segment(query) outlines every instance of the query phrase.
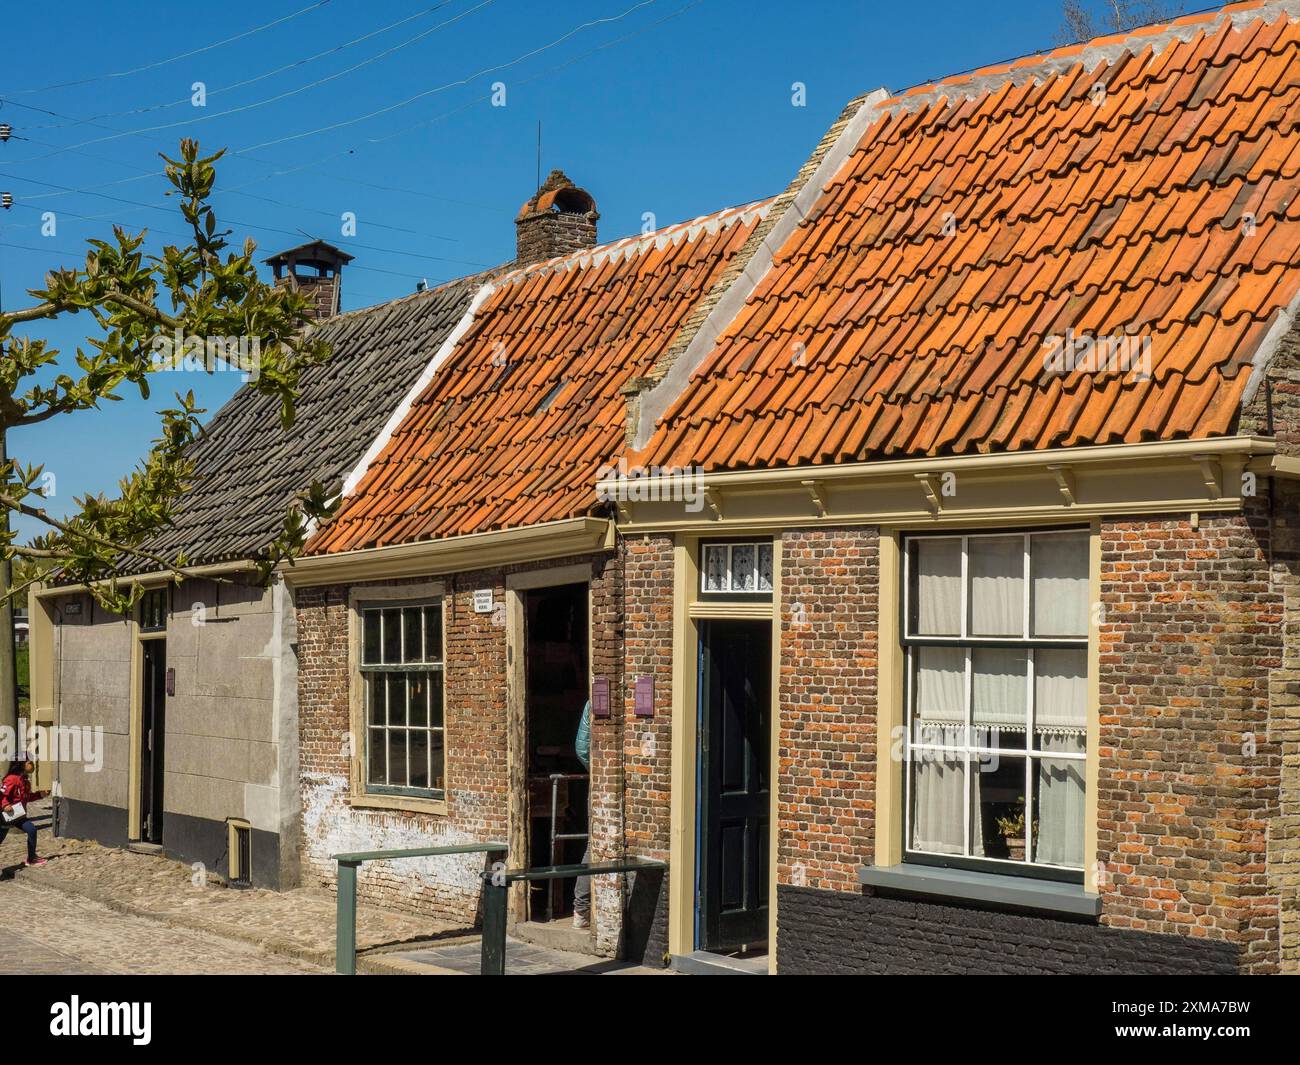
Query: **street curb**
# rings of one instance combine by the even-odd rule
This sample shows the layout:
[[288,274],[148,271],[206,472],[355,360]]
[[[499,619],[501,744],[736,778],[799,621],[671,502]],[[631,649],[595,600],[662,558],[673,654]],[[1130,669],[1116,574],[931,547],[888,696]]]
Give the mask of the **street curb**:
[[[69,881],[53,873],[29,868],[22,872],[23,881],[96,902],[116,912],[153,921],[167,927],[186,929],[252,945],[273,954],[320,965],[334,974],[335,957],[333,952],[315,949],[281,938],[245,932],[220,923],[206,921],[189,915],[155,911],[134,905],[104,892]],[[396,959],[384,959],[381,954],[369,955],[362,953],[357,956],[357,970],[359,974],[382,975],[467,975],[448,969]]]

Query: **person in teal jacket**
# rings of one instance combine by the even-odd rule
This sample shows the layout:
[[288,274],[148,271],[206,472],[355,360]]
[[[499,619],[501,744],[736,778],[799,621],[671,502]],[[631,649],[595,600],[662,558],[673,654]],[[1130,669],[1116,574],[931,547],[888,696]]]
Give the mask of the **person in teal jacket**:
[[[589,699],[584,706],[579,725],[575,738],[575,753],[584,770],[590,772],[591,703]],[[590,877],[579,877],[576,881],[574,897],[574,914],[573,923],[576,928],[589,928],[591,904],[590,887]],[[581,861],[583,865],[589,864],[590,858],[590,836]]]

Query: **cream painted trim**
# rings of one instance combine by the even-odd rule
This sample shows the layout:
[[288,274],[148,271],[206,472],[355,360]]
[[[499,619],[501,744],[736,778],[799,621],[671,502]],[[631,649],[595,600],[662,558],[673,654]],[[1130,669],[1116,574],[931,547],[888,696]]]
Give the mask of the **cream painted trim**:
[[427,387],[438,369],[450,356],[461,339],[470,328],[478,311],[496,289],[497,282],[487,282],[477,290],[465,312],[390,416],[384,426],[344,481],[340,496],[345,498],[351,495],[372,463],[387,445],[392,435],[409,412],[415,400]]
[[[631,485],[615,477],[600,481],[596,490],[620,501],[620,529],[625,532],[687,532],[708,534],[776,531],[786,527],[846,524],[905,525],[935,521],[960,521],[971,525],[1048,520],[1076,520],[1139,509],[1148,514],[1237,509],[1241,506],[1240,468],[1272,455],[1276,444],[1270,437],[1227,437],[1212,439],[860,463],[820,467],[787,467],[749,471],[701,473],[688,479],[696,497],[693,503],[673,498],[682,495],[682,471],[647,477]],[[1207,464],[1219,472],[1219,495],[1209,493],[1203,474]],[[953,478],[954,496],[936,490],[945,476]],[[815,475],[817,494],[811,495],[806,482]]]
[[1093,521],[1089,531],[1089,592],[1090,618],[1087,653],[1088,684],[1087,753],[1085,764],[1084,888],[1088,893],[1098,893],[1097,876],[1100,864],[1098,835],[1100,759],[1100,626],[1105,621],[1101,614],[1102,553],[1100,521]]
[[904,727],[904,658],[898,624],[901,587],[901,560],[900,537],[896,531],[881,531],[878,537],[878,562],[877,705],[876,709],[877,773],[874,819],[874,864],[879,867],[894,866],[902,861],[902,830],[904,763],[895,754],[895,741]]
[[44,602],[39,593],[41,585],[33,585],[28,591],[29,645],[29,681],[31,714],[33,718],[42,713],[53,713],[55,708],[54,675],[56,660],[54,649],[54,622],[52,614],[56,604]]
[[[252,561],[243,560],[232,562],[181,568],[182,578],[198,580],[221,576],[255,571],[256,567]],[[109,587],[114,581],[101,580],[88,584],[78,584],[43,586],[34,594],[41,599],[50,599],[89,592],[97,588]],[[117,586],[138,584],[146,587],[176,581],[176,574],[166,571],[155,571],[148,573],[121,577],[116,579]]]
[[[776,608],[776,595],[774,590],[773,601],[752,603],[731,601],[695,601],[689,605],[689,614],[692,619],[737,619],[770,620],[780,615]],[[773,580],[775,585],[776,549],[774,540],[773,566],[774,566]]]
[[[446,643],[447,635],[445,583],[440,580],[415,584],[372,583],[351,586],[348,596],[348,616],[349,758],[349,803],[359,809],[399,810],[437,815],[448,814],[447,800],[427,797],[368,793],[364,784],[365,766],[364,757],[366,730],[364,699],[365,695],[360,666],[361,630],[360,603],[397,603],[437,598],[441,601],[443,613],[444,714],[444,760],[449,756],[450,744],[445,742],[448,716],[446,708],[447,668]],[[449,761],[444,761],[444,793],[449,789],[452,774]]]
[[769,742],[769,884],[768,973],[774,976],[777,972],[778,904],[780,841],[780,770],[782,706],[781,691],[782,581],[783,540],[778,536],[773,542],[773,588],[770,619],[771,623],[770,735]]
[[508,574],[506,578],[506,590],[527,590],[581,583],[590,583],[593,575],[593,569],[590,562],[565,566],[532,570]]
[[447,574],[581,554],[613,548],[615,536],[613,522],[605,518],[584,517],[442,539],[331,554],[306,556],[277,570],[291,587],[306,587],[324,584]]
[[142,760],[141,751],[143,708],[142,701],[142,662],[143,654],[137,617],[138,605],[128,620],[128,644],[130,651],[130,697],[128,735],[129,753],[128,778],[128,842],[141,840],[142,784]]
[[675,539],[673,551],[673,626],[670,818],[669,953],[675,955],[689,954],[695,949],[694,929],[696,784],[695,775],[695,750],[697,742],[697,683],[698,635],[696,623],[689,617],[689,606],[698,577],[696,554],[697,542],[694,537],[680,536]]

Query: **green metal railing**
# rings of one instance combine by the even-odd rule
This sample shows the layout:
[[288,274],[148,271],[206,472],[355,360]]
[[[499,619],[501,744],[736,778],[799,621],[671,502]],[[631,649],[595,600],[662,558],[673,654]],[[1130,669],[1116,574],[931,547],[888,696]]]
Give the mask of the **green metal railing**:
[[369,861],[480,853],[505,856],[508,849],[504,843],[478,843],[453,846],[346,853],[334,855],[333,859],[338,863],[338,876],[336,922],[336,973],[354,976],[356,970],[356,889],[358,868],[363,863]]
[[509,884],[518,881],[552,880],[651,870],[665,870],[668,864],[657,860],[632,857],[623,860],[584,865],[566,865],[510,870],[496,868],[483,872],[483,923],[481,941],[481,975],[504,975]]

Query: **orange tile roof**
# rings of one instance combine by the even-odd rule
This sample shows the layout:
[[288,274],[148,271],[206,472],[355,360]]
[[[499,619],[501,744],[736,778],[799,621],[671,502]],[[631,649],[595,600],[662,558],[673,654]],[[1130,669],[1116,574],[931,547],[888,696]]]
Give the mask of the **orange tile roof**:
[[596,473],[624,452],[627,401],[621,390],[632,378],[644,375],[676,337],[686,317],[736,255],[771,204],[767,201],[727,210],[645,236],[626,239],[509,273],[492,283],[464,335],[418,397],[336,514],[308,543],[307,554],[338,552],[521,526],[585,515],[597,508]]
[[[1233,432],[1255,354],[1300,287],[1300,24],[1271,4],[1244,4],[1122,37],[1110,38],[919,88],[883,102],[851,154],[773,260],[772,266],[666,411],[636,462],[733,469],[1214,436]],[[1044,358],[1065,338],[1121,336],[1148,339],[1151,374],[1144,375],[1140,347],[1117,366],[1050,368]]]

